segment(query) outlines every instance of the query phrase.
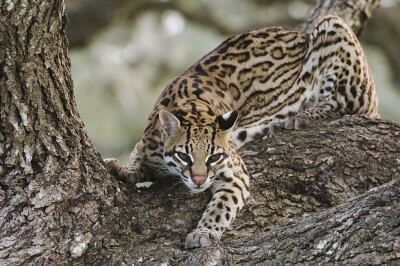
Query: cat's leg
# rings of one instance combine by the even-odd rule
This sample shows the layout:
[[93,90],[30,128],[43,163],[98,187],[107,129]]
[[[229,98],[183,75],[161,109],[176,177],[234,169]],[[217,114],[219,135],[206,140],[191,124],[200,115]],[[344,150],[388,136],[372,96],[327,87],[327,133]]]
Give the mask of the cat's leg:
[[[213,197],[202,216],[201,220],[198,223],[197,228],[187,235],[185,242],[185,247],[190,248],[206,246],[216,243],[218,243],[222,234],[233,221],[240,210],[244,205],[246,200],[250,194],[249,189],[249,175],[241,158],[236,154],[236,158],[227,163],[234,166],[218,174],[218,178],[214,181],[213,190]],[[235,167],[235,163],[238,165]]]
[[277,121],[272,121],[268,120],[266,122],[254,125],[250,125],[238,128],[233,131],[231,135],[236,147],[238,149],[247,143],[259,138],[263,136],[271,137],[274,136],[274,132],[276,128],[281,128],[281,123]]
[[307,100],[297,113],[292,116],[285,122],[284,127],[291,129],[300,129],[304,127],[313,120],[319,120],[329,118],[337,118],[347,114],[364,114],[370,116],[377,116],[377,100],[375,86],[364,54],[362,48],[354,34],[341,18],[334,16],[326,16],[316,24],[310,33],[309,49],[305,57],[305,63],[295,85],[306,88]]
[[342,115],[338,110],[338,104],[335,98],[335,85],[337,80],[336,76],[332,74],[328,74],[322,78],[321,86],[319,90],[302,105],[298,113],[288,118],[284,124],[284,128],[289,129],[296,129],[296,130],[304,128],[310,123],[315,120],[319,120],[331,118],[338,118]]
[[284,128],[287,129],[295,129],[297,130],[302,129],[306,127],[313,121],[325,119],[330,118],[337,118],[341,117],[341,114],[333,110],[335,109],[329,104],[305,110],[288,119],[284,124]]
[[145,165],[139,156],[139,152],[138,147],[140,144],[140,142],[136,144],[136,145],[130,156],[130,162],[124,167],[117,159],[113,158],[108,158],[104,160],[107,168],[108,172],[115,176],[118,179],[122,181],[132,183],[134,184],[145,180]]

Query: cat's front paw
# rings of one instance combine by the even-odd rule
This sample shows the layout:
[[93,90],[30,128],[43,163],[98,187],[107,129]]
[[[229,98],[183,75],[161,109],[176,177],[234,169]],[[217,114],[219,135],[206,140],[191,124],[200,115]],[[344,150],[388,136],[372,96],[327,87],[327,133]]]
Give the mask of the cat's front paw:
[[187,235],[185,242],[185,248],[193,248],[209,246],[213,244],[219,243],[219,238],[218,234],[214,231],[207,229],[196,229]]
[[107,158],[103,160],[105,164],[107,171],[111,174],[115,176],[118,176],[118,174],[122,166],[120,162],[120,161],[114,158]]
[[138,164],[132,164],[132,163],[127,166],[122,166],[122,165],[117,159],[113,158],[108,158],[103,160],[106,166],[108,172],[114,176],[119,180],[125,182],[135,184],[139,182],[143,179],[144,175],[144,169]]
[[288,119],[284,124],[284,128],[287,129],[293,129],[298,130],[303,129],[307,127],[309,123],[308,119],[305,118],[299,115],[298,115]]

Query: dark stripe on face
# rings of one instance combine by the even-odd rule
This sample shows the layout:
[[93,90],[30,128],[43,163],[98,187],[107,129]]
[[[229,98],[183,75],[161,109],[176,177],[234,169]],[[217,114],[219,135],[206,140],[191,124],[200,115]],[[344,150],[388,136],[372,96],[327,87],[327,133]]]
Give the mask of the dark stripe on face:
[[215,145],[214,140],[215,142],[216,130],[214,126],[212,129],[213,130],[212,133],[211,141],[212,145],[211,149],[210,154],[213,154],[215,149]]
[[181,171],[181,173],[180,178],[186,180],[188,180],[188,177],[184,175],[184,173],[185,169]]
[[173,162],[168,162],[167,165],[171,167],[177,167],[177,165]]
[[[187,179],[192,176],[193,176],[192,169],[191,170],[192,163],[188,164],[187,164],[185,168],[181,171],[181,176],[186,179]],[[185,174],[184,176],[185,171],[189,171],[189,176],[188,178]]]
[[164,158],[162,153],[156,152],[153,153],[149,155],[152,157],[157,157]]
[[168,155],[168,157],[172,157],[175,153],[174,149],[173,151],[167,152],[166,152],[163,154],[167,157]]
[[186,137],[186,141],[185,150],[188,155],[189,153],[189,145],[191,132],[191,128],[192,127],[188,126],[186,134],[187,135]]
[[[207,170],[207,177],[209,172],[210,172],[214,173],[214,169],[208,164],[206,164]],[[216,177],[214,176],[212,177],[210,178],[212,178]]]

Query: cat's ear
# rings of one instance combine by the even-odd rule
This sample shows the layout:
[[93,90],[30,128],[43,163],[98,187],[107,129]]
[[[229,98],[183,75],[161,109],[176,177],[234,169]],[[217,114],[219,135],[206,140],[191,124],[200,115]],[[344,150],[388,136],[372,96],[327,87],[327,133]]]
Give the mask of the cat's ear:
[[232,129],[238,117],[238,113],[239,114],[237,110],[233,110],[235,111],[232,111],[220,116],[217,116],[217,122],[219,126],[219,128],[225,131]]
[[164,133],[168,136],[174,133],[180,126],[180,121],[172,114],[165,110],[163,110],[159,112],[159,118],[161,122],[163,130]]

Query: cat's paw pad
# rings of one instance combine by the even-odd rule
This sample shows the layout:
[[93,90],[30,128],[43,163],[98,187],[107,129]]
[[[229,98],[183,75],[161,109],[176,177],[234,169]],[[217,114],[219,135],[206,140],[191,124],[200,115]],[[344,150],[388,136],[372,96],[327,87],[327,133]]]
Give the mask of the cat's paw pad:
[[185,248],[195,248],[209,246],[213,244],[219,243],[219,237],[216,233],[216,232],[211,230],[205,229],[195,229],[195,230],[188,234],[185,241]]

